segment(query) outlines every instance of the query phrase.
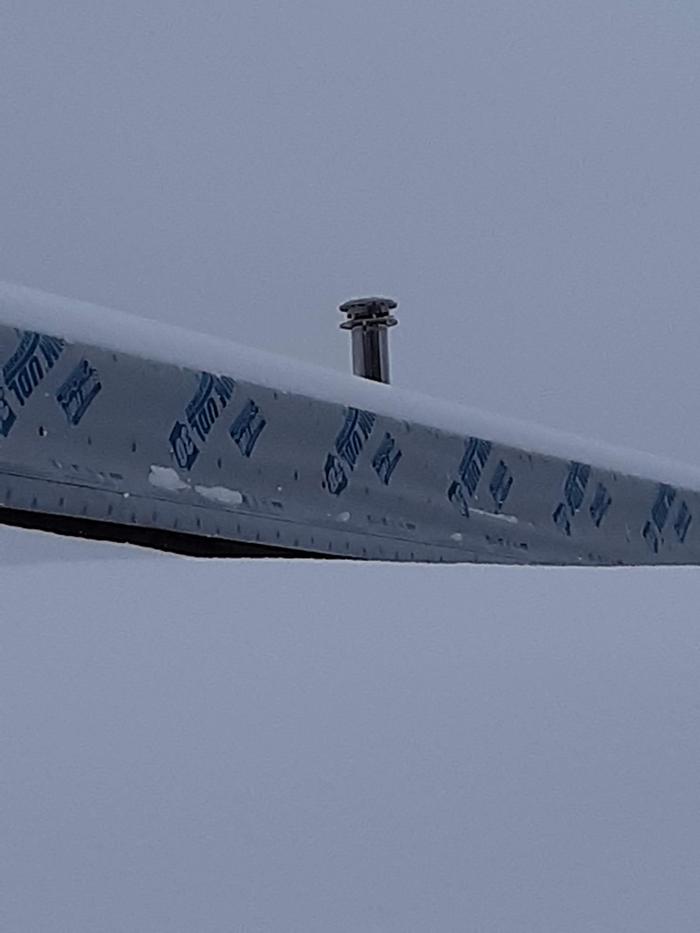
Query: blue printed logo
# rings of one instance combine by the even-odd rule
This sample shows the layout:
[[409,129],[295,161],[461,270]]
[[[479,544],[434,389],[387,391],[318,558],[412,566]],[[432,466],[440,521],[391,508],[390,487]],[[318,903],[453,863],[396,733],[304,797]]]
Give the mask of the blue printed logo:
[[5,387],[0,387],[0,436],[7,437],[16,421],[16,416],[6,397]]
[[685,543],[686,538],[692,519],[692,515],[687,504],[684,500],[680,505],[679,513],[673,527],[680,543]]
[[596,527],[600,526],[612,503],[612,498],[607,489],[602,483],[598,483],[594,497],[589,509],[590,516]]
[[494,502],[496,513],[500,513],[507,499],[513,484],[513,477],[510,470],[504,461],[500,460],[495,470],[491,481],[489,485],[489,490]]
[[[676,490],[668,485],[660,484],[657,489],[657,494],[651,510],[651,516],[644,526],[642,532],[642,536],[654,554],[658,554],[660,549],[664,542],[663,533],[676,500],[677,494]],[[678,512],[671,526],[680,544],[685,542],[692,520],[692,515],[686,502],[682,501],[679,506]]]
[[676,490],[668,485],[660,484],[657,490],[657,495],[651,510],[651,518],[646,523],[641,534],[654,554],[658,553],[663,540],[663,531],[670,511],[676,496]]
[[395,440],[390,433],[386,433],[375,454],[372,461],[372,466],[382,482],[387,486],[390,482],[392,475],[402,456],[402,451],[397,448]]
[[346,489],[349,481],[348,476],[339,458],[333,454],[329,452],[324,467],[324,472],[326,484],[328,489],[331,494],[338,496]]
[[190,470],[199,455],[199,449],[192,439],[190,428],[185,424],[177,420],[170,434],[169,439],[174,458],[179,467],[186,470]]
[[464,486],[459,482],[454,480],[449,487],[447,494],[448,499],[464,518],[469,518],[469,505],[464,493]]
[[103,388],[96,369],[90,365],[87,359],[82,359],[59,389],[56,395],[56,399],[63,410],[70,425],[77,426],[94,400]]
[[259,406],[250,398],[232,424],[229,432],[232,439],[236,443],[244,457],[250,458],[261,434],[266,425],[266,420],[260,413]]
[[353,472],[358,461],[360,455],[371,435],[377,418],[373,413],[349,407],[343,425],[335,440],[335,453],[329,453],[324,466],[325,481],[329,492],[334,495],[338,496],[345,490],[349,481],[349,473]]
[[555,525],[569,537],[572,533],[571,519],[575,516],[582,506],[591,471],[590,465],[577,462],[571,462],[564,486],[564,501],[557,506],[552,516]]
[[469,517],[469,509],[468,500],[475,493],[480,480],[491,453],[492,447],[491,442],[472,436],[467,442],[466,449],[458,470],[459,479],[452,482],[448,488],[447,495],[449,500],[464,517]]
[[180,469],[191,470],[213,427],[230,401],[236,384],[232,378],[224,376],[216,376],[202,371],[199,377],[199,384],[196,394],[185,408],[185,422],[177,420],[170,433],[169,438],[174,458]]
[[23,407],[45,376],[54,366],[63,351],[65,344],[63,340],[33,332],[18,332],[21,336],[19,344],[13,355],[3,366],[3,376],[7,387],[14,395],[19,405]]

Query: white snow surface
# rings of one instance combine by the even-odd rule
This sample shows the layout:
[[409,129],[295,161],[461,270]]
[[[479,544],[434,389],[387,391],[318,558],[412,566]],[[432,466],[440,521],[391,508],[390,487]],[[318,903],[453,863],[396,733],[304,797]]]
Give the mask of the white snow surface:
[[243,503],[243,495],[240,491],[221,486],[213,486],[195,485],[195,491],[201,496],[219,504],[234,506],[239,505]]
[[700,929],[700,676],[700,575],[695,569],[568,569],[468,566],[449,567],[278,561],[201,562],[20,532],[7,532],[1,554],[22,551],[24,563],[0,566],[2,605],[0,668],[0,930],[181,933],[471,930],[504,933],[685,933]]
[[149,483],[157,488],[164,489],[170,492],[176,492],[189,489],[189,484],[182,479],[175,469],[171,467],[165,467],[157,465],[151,465],[149,473]]
[[149,473],[149,481],[153,486],[172,492],[178,492],[192,489],[201,496],[209,500],[220,504],[232,506],[240,505],[243,501],[243,495],[240,491],[221,486],[212,486],[196,485],[192,487],[188,481],[184,481],[173,468],[151,465]]
[[569,460],[577,460],[623,473],[700,491],[700,469],[636,451],[622,450],[596,441],[562,433],[428,397],[416,393],[316,367],[214,337],[75,300],[63,298],[18,285],[0,282],[0,322],[110,349],[183,367],[212,371],[286,392],[371,410],[379,414],[459,434],[479,436],[531,452],[539,452]]

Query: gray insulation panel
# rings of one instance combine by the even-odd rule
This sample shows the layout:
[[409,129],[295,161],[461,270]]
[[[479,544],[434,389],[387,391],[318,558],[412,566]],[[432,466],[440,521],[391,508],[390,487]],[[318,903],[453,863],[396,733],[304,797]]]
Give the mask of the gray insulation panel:
[[700,536],[694,517],[700,501],[697,492],[498,443],[487,437],[461,436],[421,424],[239,380],[236,372],[206,373],[0,324],[0,504],[13,509],[260,544],[322,554],[390,561],[490,562],[524,564],[686,564],[699,562]]

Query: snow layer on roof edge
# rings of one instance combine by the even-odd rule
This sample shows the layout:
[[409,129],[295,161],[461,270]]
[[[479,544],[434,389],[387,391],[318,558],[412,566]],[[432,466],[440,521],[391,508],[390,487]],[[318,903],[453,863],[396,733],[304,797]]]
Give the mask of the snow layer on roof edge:
[[700,469],[636,451],[622,449],[571,434],[559,432],[404,390],[298,362],[289,358],[240,345],[235,342],[77,300],[68,299],[23,286],[0,282],[0,323],[49,334],[78,342],[190,369],[212,371],[288,393],[366,409],[390,417],[465,436],[478,436],[504,445],[567,460],[575,460],[628,475],[640,477],[700,491]]

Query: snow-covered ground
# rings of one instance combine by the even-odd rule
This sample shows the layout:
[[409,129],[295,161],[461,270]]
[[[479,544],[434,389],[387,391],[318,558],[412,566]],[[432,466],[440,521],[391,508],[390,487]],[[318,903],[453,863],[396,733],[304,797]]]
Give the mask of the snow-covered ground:
[[568,931],[696,931],[700,926],[700,574],[695,570],[605,570],[414,566],[296,562],[201,562],[8,530],[1,541],[0,770],[0,929],[30,933],[297,931]]

